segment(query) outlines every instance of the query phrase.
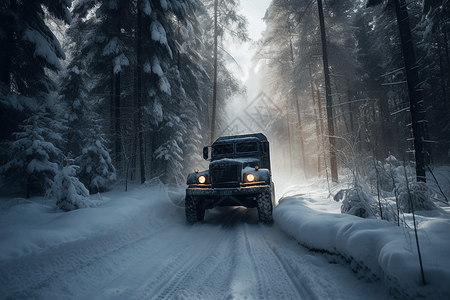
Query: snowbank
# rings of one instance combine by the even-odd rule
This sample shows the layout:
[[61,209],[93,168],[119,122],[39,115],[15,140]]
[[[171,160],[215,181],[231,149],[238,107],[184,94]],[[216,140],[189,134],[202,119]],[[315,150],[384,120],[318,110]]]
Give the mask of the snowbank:
[[158,185],[151,187],[140,186],[132,188],[129,192],[114,191],[113,193],[91,195],[91,200],[97,204],[98,208],[87,208],[66,212],[61,212],[55,208],[55,200],[41,199],[41,201],[35,198],[31,201],[17,198],[9,200],[0,207],[0,266],[10,259],[20,257],[35,252],[44,251],[48,248],[82,239],[94,238],[118,227],[126,228],[135,227],[136,231],[148,228],[157,228],[175,220],[185,221],[179,216],[173,217],[173,213],[179,213],[179,209],[174,209],[172,203],[169,199],[164,186]]
[[426,285],[422,286],[422,280],[414,233],[413,229],[395,226],[386,221],[375,219],[365,219],[349,215],[340,214],[336,211],[330,211],[329,207],[337,208],[341,204],[316,195],[294,195],[291,191],[290,196],[283,198],[274,210],[274,220],[282,230],[310,249],[330,254],[329,258],[336,261],[344,260],[350,263],[353,270],[361,276],[372,281],[383,280],[392,293],[402,299],[409,298],[425,297],[429,299],[450,299],[450,259],[449,255],[450,245],[450,213],[443,211],[428,213],[427,218],[420,224],[419,239],[422,258],[423,262]]

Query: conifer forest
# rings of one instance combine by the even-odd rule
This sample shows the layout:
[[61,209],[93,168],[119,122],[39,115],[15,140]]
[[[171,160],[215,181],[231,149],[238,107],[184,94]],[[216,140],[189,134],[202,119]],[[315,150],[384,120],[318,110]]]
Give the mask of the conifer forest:
[[[450,158],[450,0],[272,0],[263,19],[266,26],[259,41],[249,38],[247,18],[239,9],[239,0],[1,0],[0,5],[0,155],[1,189],[16,187],[23,191],[23,197],[48,194],[65,201],[57,202],[62,210],[89,206],[88,195],[131,183],[140,184],[157,177],[165,184],[185,185],[187,174],[206,163],[202,158],[202,148],[220,136],[235,134],[225,130],[237,114],[228,104],[241,98],[241,110],[254,99],[248,95],[264,94],[271,102],[256,118],[264,118],[262,129],[247,121],[247,133],[264,132],[271,142],[272,164],[283,160],[284,171],[306,177],[321,176],[337,182],[347,170],[362,175],[362,166],[397,160],[415,170],[414,180],[425,181],[425,173],[437,166],[449,165]],[[253,55],[251,77],[246,83],[236,73],[236,62],[227,49],[228,44],[252,43]],[[70,201],[60,195],[68,190],[68,183],[74,190]]]

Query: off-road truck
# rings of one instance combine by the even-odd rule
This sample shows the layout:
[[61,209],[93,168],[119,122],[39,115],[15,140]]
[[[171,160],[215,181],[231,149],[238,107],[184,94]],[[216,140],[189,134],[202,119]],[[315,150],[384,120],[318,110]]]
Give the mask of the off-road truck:
[[261,133],[253,134],[219,137],[212,145],[203,148],[203,159],[210,161],[209,169],[202,171],[196,170],[188,175],[185,202],[185,211],[187,222],[192,223],[204,220],[205,210],[220,206],[243,206],[249,208],[257,208],[260,221],[266,223],[272,222],[272,210],[275,205],[275,196],[274,185],[271,178],[269,143],[266,137]]

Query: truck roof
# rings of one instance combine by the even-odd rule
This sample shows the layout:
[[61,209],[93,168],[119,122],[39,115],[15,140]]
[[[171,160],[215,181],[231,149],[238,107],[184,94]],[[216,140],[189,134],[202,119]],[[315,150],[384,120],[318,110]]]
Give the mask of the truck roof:
[[230,142],[240,140],[254,140],[255,138],[259,140],[260,141],[267,141],[267,139],[265,135],[261,133],[255,133],[253,134],[238,135],[230,136],[223,136],[218,138],[214,143],[221,142]]

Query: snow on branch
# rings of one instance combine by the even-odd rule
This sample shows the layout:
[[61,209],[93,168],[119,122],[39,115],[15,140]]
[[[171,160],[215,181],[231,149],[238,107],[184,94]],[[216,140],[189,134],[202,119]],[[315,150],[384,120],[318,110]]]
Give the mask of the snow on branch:
[[123,46],[119,38],[117,37],[115,37],[111,39],[104,48],[103,51],[103,56],[108,56],[106,55],[114,54],[118,55],[121,51],[122,53]]
[[55,52],[56,49],[51,49],[49,44],[47,40],[38,32],[34,30],[26,29],[22,38],[22,40],[30,42],[35,44],[34,58],[38,56],[43,58],[49,64],[54,67],[58,70],[62,70],[62,67],[57,56]]
[[114,68],[113,70],[114,74],[116,74],[122,71],[122,66],[129,66],[130,64],[128,59],[123,53],[121,54],[115,58],[114,57],[113,64]]

